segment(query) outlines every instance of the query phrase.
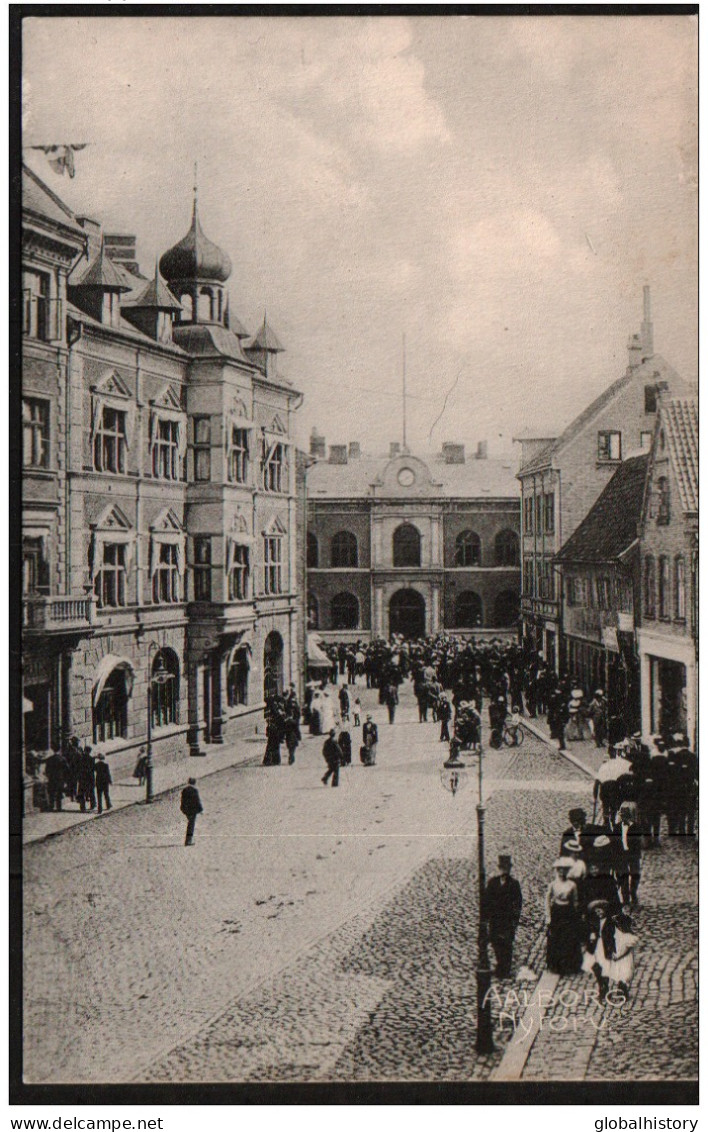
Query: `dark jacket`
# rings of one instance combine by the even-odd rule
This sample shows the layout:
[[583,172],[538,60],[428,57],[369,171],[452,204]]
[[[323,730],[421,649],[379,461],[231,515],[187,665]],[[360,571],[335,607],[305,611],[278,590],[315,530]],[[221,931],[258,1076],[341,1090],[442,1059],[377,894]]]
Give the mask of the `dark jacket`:
[[630,822],[628,826],[627,835],[628,850],[624,849],[622,841],[622,822],[618,823],[612,827],[611,836],[614,854],[615,869],[619,871],[629,868],[638,868],[641,860],[642,850],[642,830],[638,824]]
[[362,738],[364,746],[370,746],[378,743],[378,731],[377,724],[372,721],[366,721],[363,726],[362,731]]
[[335,739],[328,737],[324,743],[322,752],[326,762],[329,767],[333,767],[341,765],[342,761],[342,751]]
[[180,808],[182,813],[189,817],[195,816],[204,811],[197,788],[191,785],[187,785],[182,791]]
[[67,762],[62,755],[58,753],[54,753],[45,762],[44,767],[47,780],[55,789],[63,786],[69,769]]
[[95,773],[96,788],[103,789],[112,784],[112,778],[109,766],[104,760],[96,760]]
[[482,919],[488,923],[490,937],[494,937],[496,932],[515,932],[520,917],[523,902],[520,884],[515,878],[510,876],[505,881],[500,875],[491,878],[487,884],[484,895],[482,911]]

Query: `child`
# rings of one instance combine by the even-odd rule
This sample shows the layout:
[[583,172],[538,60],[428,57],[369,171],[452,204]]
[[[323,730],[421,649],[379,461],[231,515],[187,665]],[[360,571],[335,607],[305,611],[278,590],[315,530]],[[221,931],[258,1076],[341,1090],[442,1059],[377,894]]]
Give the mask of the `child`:
[[361,724],[360,716],[361,714],[361,704],[360,697],[357,695],[354,700],[353,707],[353,726],[358,728]]

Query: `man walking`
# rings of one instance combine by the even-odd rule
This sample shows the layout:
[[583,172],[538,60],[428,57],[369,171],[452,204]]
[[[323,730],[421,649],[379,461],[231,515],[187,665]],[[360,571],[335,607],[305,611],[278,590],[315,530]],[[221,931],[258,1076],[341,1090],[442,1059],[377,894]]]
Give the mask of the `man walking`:
[[615,874],[622,902],[625,907],[631,904],[636,905],[641,871],[642,830],[632,819],[632,806],[628,803],[621,803],[619,815],[620,819],[613,831],[615,842]]
[[112,783],[112,778],[109,766],[106,762],[104,753],[99,753],[95,768],[95,778],[98,814],[102,814],[103,806],[102,804],[105,799],[106,810],[110,810],[112,806],[109,792],[109,788]]
[[44,766],[47,782],[47,791],[50,810],[62,811],[62,802],[68,771],[67,762],[59,752],[54,752],[46,761]]
[[182,790],[180,807],[181,811],[187,818],[187,827],[185,841],[185,846],[193,846],[196,817],[204,811],[196,784],[196,779],[191,777],[188,780],[188,785]]
[[494,951],[497,964],[495,974],[500,978],[509,978],[511,974],[511,965],[514,940],[522,910],[522,895],[519,882],[511,876],[512,861],[510,855],[503,853],[498,856],[499,875],[492,877],[487,884],[484,895],[482,910],[482,920],[488,932],[488,937]]
[[327,764],[328,769],[322,779],[323,784],[326,786],[330,777],[332,777],[332,787],[337,787],[339,784],[339,769],[342,762],[342,752],[340,747],[335,738],[336,732],[332,728],[323,746],[323,756]]

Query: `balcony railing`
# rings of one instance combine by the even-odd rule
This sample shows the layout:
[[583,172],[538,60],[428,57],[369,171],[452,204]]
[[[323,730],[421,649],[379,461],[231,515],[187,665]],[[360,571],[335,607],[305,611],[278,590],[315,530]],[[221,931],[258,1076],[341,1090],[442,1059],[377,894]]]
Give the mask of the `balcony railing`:
[[81,597],[57,595],[45,597],[37,596],[26,597],[23,601],[23,629],[32,632],[61,632],[87,628],[95,622],[96,600],[93,595]]

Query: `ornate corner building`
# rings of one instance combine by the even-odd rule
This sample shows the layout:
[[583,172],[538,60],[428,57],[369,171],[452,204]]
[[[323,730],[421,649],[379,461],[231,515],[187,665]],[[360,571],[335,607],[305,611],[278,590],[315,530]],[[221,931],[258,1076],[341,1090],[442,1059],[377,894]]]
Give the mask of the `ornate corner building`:
[[304,481],[291,440],[292,419],[303,398],[279,371],[280,344],[266,320],[254,337],[230,313],[226,284],[233,270],[228,256],[202,233],[195,196],[191,225],[185,237],[164,254],[149,277],[141,275],[135,257],[135,238],[105,236],[97,222],[77,216],[27,167],[23,177],[23,360],[22,383],[23,467],[22,553],[23,571],[23,735],[29,786],[36,762],[71,736],[102,749],[119,773],[128,766],[146,735],[148,703],[157,758],[188,745],[194,755],[207,744],[224,742],[242,720],[261,708],[265,692],[299,680],[303,641],[299,607],[298,508],[304,507]]
[[331,446],[326,459],[324,439],[313,433],[310,452],[316,463],[308,471],[307,589],[309,627],[332,639],[366,639],[399,634],[413,638],[444,631],[496,635],[516,635],[518,625],[520,581],[518,490],[512,465],[489,457],[482,441],[475,455],[466,459],[464,445],[446,443],[440,455],[426,461],[391,444],[389,459],[363,456],[358,443]]

